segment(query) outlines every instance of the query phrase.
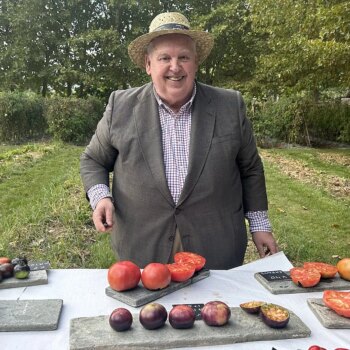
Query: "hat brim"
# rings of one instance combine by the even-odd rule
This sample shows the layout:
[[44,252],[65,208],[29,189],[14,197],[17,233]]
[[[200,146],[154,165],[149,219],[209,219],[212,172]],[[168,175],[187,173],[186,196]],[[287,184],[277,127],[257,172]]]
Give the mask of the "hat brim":
[[210,33],[202,31],[188,30],[170,29],[172,30],[162,30],[156,31],[142,35],[131,42],[128,47],[128,53],[131,59],[137,66],[141,68],[145,68],[145,59],[146,49],[148,45],[151,41],[157,37],[164,35],[171,34],[179,34],[186,35],[192,38],[196,44],[197,55],[198,59],[198,64],[200,64],[207,58],[211,51],[213,47],[214,43],[214,38]]

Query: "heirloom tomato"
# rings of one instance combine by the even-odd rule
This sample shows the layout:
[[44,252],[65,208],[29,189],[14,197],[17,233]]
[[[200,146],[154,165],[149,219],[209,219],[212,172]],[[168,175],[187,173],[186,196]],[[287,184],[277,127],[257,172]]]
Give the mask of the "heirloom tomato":
[[140,269],[137,265],[130,261],[122,261],[114,263],[109,269],[107,277],[109,284],[111,288],[117,291],[122,291],[131,289],[136,287],[140,281],[141,273]]
[[345,317],[350,318],[350,292],[331,290],[325,290],[323,294],[323,301],[327,307],[328,307],[333,310],[338,314]]
[[143,284],[146,289],[153,290],[163,289],[169,285],[171,281],[171,274],[168,268],[165,264],[159,263],[149,263],[143,270],[141,275],[141,279]]
[[7,257],[0,257],[0,264],[10,263],[11,261],[11,259]]
[[293,282],[297,285],[303,287],[312,287],[316,285],[320,282],[321,276],[320,272],[318,270],[309,268],[309,269],[304,268],[300,267],[295,267],[290,269],[290,276]]
[[337,267],[339,275],[344,279],[350,281],[350,258],[344,258],[340,260],[339,260],[337,264]]
[[195,271],[197,271],[201,270],[204,266],[206,262],[206,259],[202,256],[201,255],[190,252],[179,252],[175,254],[174,259],[175,263],[187,263],[194,264],[195,266]]
[[195,272],[195,267],[193,264],[179,263],[171,263],[173,264],[168,264],[167,266],[171,274],[171,280],[177,282],[181,282],[186,281],[190,278],[192,277]]
[[309,347],[308,350],[328,350],[324,348],[317,345],[313,345]]
[[318,270],[321,274],[321,277],[324,278],[334,278],[338,271],[337,267],[326,263],[318,262],[305,262],[303,266],[304,268],[309,269],[309,268]]

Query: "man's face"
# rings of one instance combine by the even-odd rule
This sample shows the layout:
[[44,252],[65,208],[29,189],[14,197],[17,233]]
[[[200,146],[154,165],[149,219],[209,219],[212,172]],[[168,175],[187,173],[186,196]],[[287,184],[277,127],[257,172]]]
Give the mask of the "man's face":
[[175,110],[178,110],[182,105],[188,101],[193,91],[195,75],[198,67],[196,55],[195,44],[191,38],[185,35],[179,34],[168,34],[170,35],[161,36],[153,40],[148,49],[148,52],[145,58],[145,65],[147,74],[151,76],[153,82],[157,93],[162,99],[166,103]]

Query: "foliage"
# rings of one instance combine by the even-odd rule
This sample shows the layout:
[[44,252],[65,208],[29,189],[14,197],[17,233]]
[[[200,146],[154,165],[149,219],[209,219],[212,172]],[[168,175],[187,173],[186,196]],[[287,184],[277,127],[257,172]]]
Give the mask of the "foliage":
[[90,139],[103,112],[104,106],[97,98],[91,97],[84,99],[56,97],[45,100],[44,116],[46,117],[48,124],[48,130],[54,139],[77,144],[82,144],[86,142]]
[[268,145],[269,141],[276,140],[284,142],[311,146],[313,144],[317,145],[321,140],[337,142],[349,143],[350,137],[350,106],[341,103],[333,100],[320,102],[316,102],[309,98],[296,95],[289,97],[283,97],[276,101],[271,100],[263,102],[255,100],[250,106],[249,113],[252,120],[258,141],[262,145]]
[[2,92],[0,95],[0,141],[12,142],[14,143],[22,142],[29,139],[37,139],[44,136],[47,126],[45,119],[43,117],[42,108],[43,102],[39,95],[29,92]]

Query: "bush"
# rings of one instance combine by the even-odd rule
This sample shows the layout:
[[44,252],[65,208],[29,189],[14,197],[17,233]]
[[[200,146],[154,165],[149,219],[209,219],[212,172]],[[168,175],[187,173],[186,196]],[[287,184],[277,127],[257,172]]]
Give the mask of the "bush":
[[0,92],[0,141],[4,142],[17,143],[25,141],[29,139],[38,139],[44,136],[47,129],[47,123],[43,116],[43,98],[31,92]]
[[252,120],[258,143],[263,146],[266,145],[266,140],[278,142],[294,143],[306,145],[310,146],[313,140],[321,141],[319,140],[328,141],[350,143],[350,106],[341,103],[335,100],[317,103],[310,99],[294,96],[292,97],[282,97],[278,101],[256,102],[248,109],[249,115]]
[[76,144],[84,144],[90,139],[94,132],[97,124],[102,115],[104,108],[104,106],[102,102],[96,98],[92,97],[85,99],[55,97],[46,100],[45,104],[44,113],[48,123],[48,128],[50,133],[55,139]]

